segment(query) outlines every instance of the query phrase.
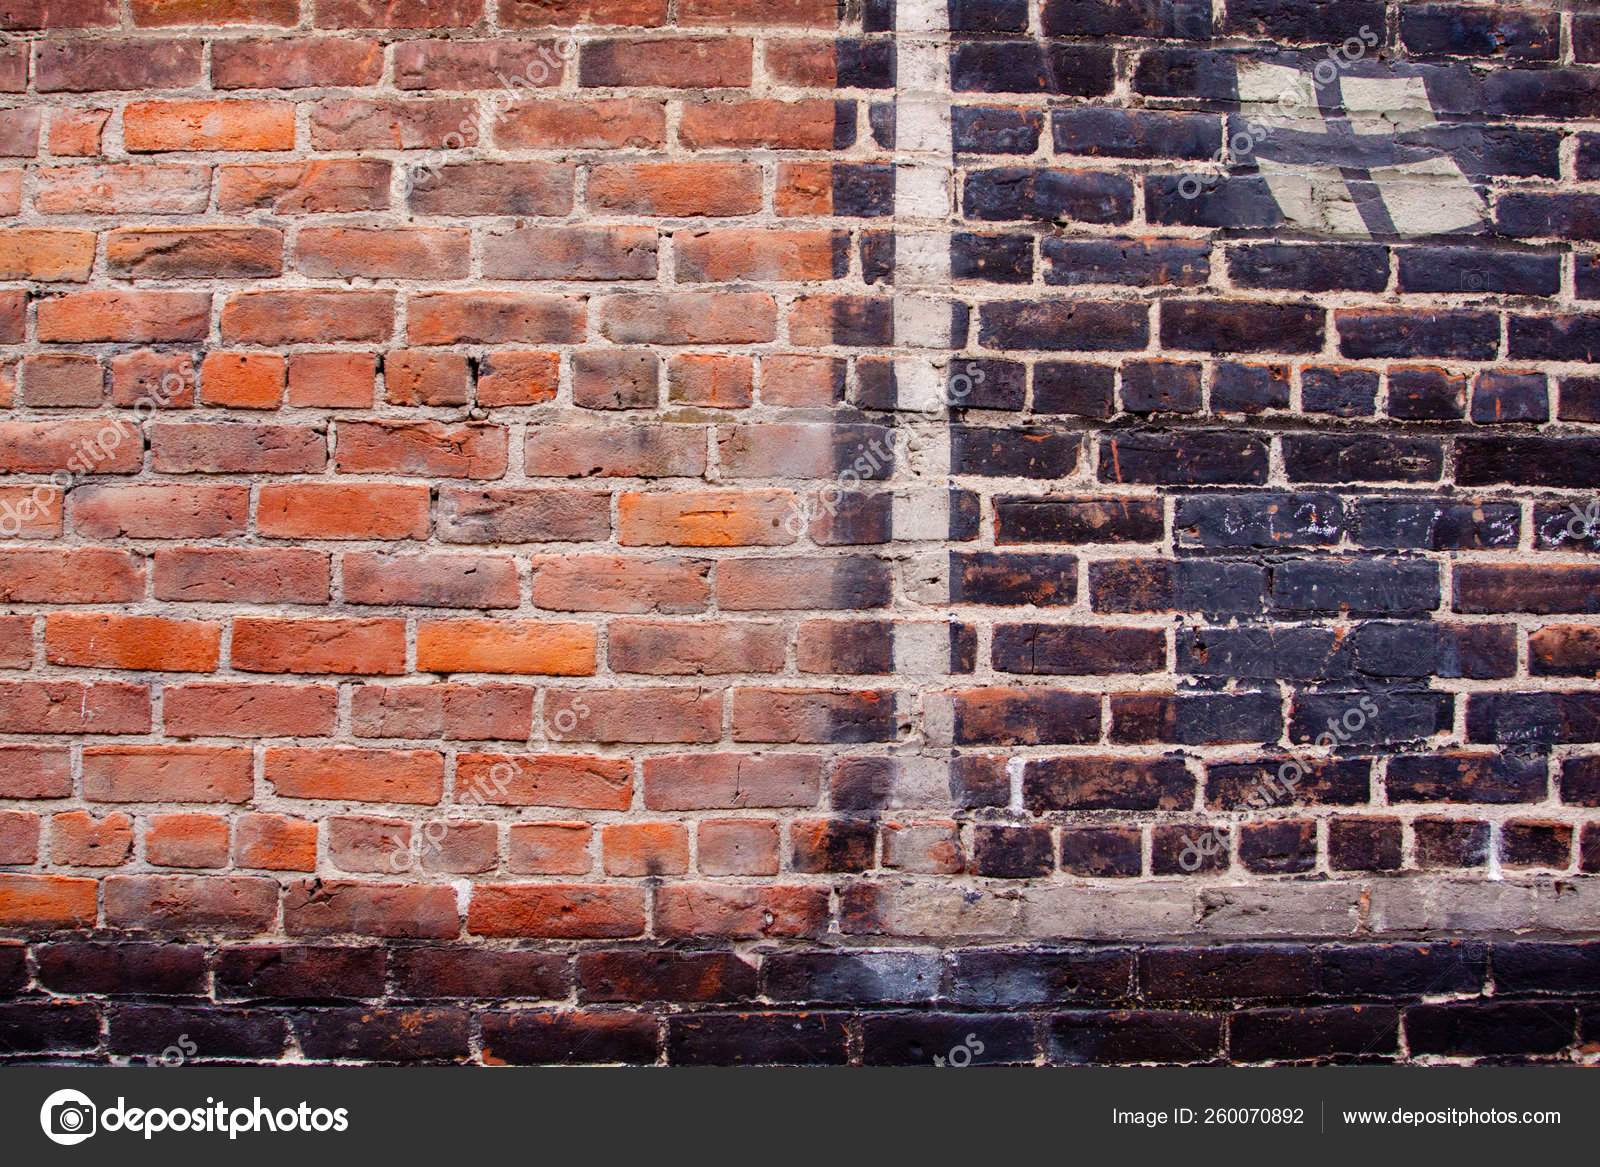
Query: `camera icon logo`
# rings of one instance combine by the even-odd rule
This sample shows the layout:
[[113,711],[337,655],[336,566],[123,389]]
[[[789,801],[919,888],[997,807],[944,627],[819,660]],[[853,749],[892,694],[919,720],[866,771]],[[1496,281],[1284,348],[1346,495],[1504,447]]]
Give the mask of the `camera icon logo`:
[[40,1112],[41,1127],[48,1138],[58,1145],[76,1145],[93,1136],[97,1128],[97,1107],[87,1096],[77,1090],[63,1089],[52,1093],[44,1102]]

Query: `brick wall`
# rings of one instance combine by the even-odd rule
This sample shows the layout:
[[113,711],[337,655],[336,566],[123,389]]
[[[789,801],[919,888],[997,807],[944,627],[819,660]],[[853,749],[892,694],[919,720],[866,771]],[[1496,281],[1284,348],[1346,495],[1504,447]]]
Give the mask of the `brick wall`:
[[1574,4],[1427,5],[1371,0],[45,0],[0,6],[0,970],[0,1056],[116,1062],[192,1043],[198,1060],[931,1062],[977,1034],[983,1062],[1592,1059],[1600,1025],[1600,624],[1600,16]]

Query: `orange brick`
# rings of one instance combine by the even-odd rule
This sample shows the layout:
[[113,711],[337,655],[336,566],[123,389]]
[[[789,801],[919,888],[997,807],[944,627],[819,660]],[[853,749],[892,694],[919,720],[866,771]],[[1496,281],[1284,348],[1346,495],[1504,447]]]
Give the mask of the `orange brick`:
[[457,790],[472,789],[485,804],[555,807],[600,810],[626,810],[632,801],[632,763],[625,759],[563,754],[531,755],[459,754],[457,761]]
[[94,926],[97,916],[97,881],[92,879],[0,873],[0,925],[23,928],[81,928]]
[[294,107],[290,103],[241,101],[177,101],[169,102],[135,102],[128,105],[123,114],[125,147],[131,152],[196,151],[202,150],[257,151],[294,149],[295,141]]
[[59,109],[51,112],[48,140],[50,152],[57,157],[92,157],[101,154],[101,140],[103,129],[111,114],[109,109]]
[[853,135],[855,122],[854,103],[836,103],[831,99],[814,99],[791,102],[772,100],[686,102],[679,128],[679,140],[690,149],[760,148],[826,150],[834,148],[837,121],[848,110],[848,132]]
[[253,672],[293,673],[398,674],[405,672],[405,623],[397,619],[284,619],[264,617],[236,617],[233,624],[232,661],[235,668]]
[[427,539],[430,527],[430,491],[423,485],[378,483],[294,483],[261,485],[257,505],[257,530],[264,537],[323,540],[370,539]]
[[568,675],[593,675],[596,667],[596,633],[593,625],[498,620],[421,621],[417,631],[417,668],[426,672]]
[[165,617],[55,612],[46,615],[46,660],[56,665],[183,672],[209,672],[216,668],[219,656],[221,625],[213,622],[176,620]]
[[310,871],[315,869],[318,828],[316,823],[276,814],[249,814],[238,818],[235,830],[235,862],[240,867],[270,870],[287,870]]
[[51,821],[51,861],[58,866],[118,866],[128,861],[132,851],[132,821],[126,814],[114,813],[100,820],[94,819],[84,811],[57,813]]
[[204,404],[249,409],[277,409],[282,402],[286,376],[286,361],[281,355],[213,352],[204,357],[201,373],[200,399]]
[[597,165],[589,173],[588,200],[593,209],[669,217],[745,215],[760,211],[762,199],[761,173],[756,166],[740,163],[609,163]]
[[0,279],[51,282],[82,282],[88,280],[94,261],[94,233],[89,231],[19,228],[0,231]]
[[622,823],[606,825],[602,831],[602,846],[604,870],[610,876],[651,876],[684,874],[688,869],[688,829],[681,823]]
[[793,492],[780,490],[757,491],[720,491],[623,494],[619,501],[619,539],[624,545],[645,546],[669,545],[710,547],[787,545],[797,540],[787,521],[799,505]]
[[754,363],[750,357],[713,354],[676,354],[670,358],[668,366],[668,396],[671,403],[713,408],[739,409],[750,407],[753,397]]
[[182,484],[169,485],[81,486],[72,491],[72,526],[80,534],[93,539],[115,539],[125,537],[167,539],[228,537],[242,535],[248,526],[249,486],[244,484]]

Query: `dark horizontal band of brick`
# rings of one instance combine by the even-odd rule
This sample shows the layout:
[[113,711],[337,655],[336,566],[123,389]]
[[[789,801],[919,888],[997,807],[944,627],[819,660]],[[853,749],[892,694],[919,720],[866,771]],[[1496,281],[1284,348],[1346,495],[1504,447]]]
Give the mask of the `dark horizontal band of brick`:
[[412,945],[377,947],[161,944],[128,939],[0,945],[0,1060],[104,1063],[182,1055],[193,1062],[273,1062],[294,1046],[308,1059],[388,1063],[932,1064],[1131,1063],[1394,1062],[1430,1056],[1501,1061],[1562,1060],[1600,1036],[1600,942],[1486,942],[985,947],[887,950],[789,949],[765,953],[602,946],[571,951]]

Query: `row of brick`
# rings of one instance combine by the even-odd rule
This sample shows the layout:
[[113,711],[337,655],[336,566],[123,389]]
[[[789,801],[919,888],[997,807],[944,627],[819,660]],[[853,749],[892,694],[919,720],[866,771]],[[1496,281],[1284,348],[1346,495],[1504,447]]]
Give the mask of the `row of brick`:
[[[1529,314],[1485,309],[1352,308],[1332,310],[1318,304],[1256,300],[1175,300],[1070,299],[985,301],[973,312],[952,301],[950,333],[959,348],[974,316],[980,348],[1013,351],[1143,352],[1155,341],[1170,352],[1321,354],[1332,344],[1349,359],[1410,360],[1442,358],[1481,362],[1500,360],[1502,327],[1508,335],[1506,358],[1588,362],[1600,337],[1600,313]],[[410,293],[405,298],[405,336],[411,345],[583,344],[592,325],[602,338],[622,345],[755,345],[776,342],[782,315],[791,344],[885,347],[896,343],[893,299],[821,294],[803,296],[784,306],[768,291],[728,290],[587,295],[509,291]],[[22,291],[0,292],[0,343],[23,344],[31,305],[38,341],[64,344],[196,342],[210,339],[214,297],[210,291],[95,289],[32,298]],[[271,346],[336,342],[389,342],[395,331],[396,293],[384,290],[296,289],[223,293],[217,306],[223,343]]]
[[1237,864],[1242,874],[1271,875],[1372,871],[1484,869],[1493,852],[1501,869],[1592,873],[1600,863],[1600,824],[1514,818],[1496,824],[1469,817],[1378,817],[1280,818],[1228,826],[1194,822],[1153,824],[1148,849],[1139,825],[1006,825],[980,822],[965,829],[954,820],[834,818],[702,818],[692,822],[493,821],[460,816],[424,821],[333,814],[320,823],[271,813],[241,815],[233,826],[225,816],[190,812],[94,815],[86,811],[59,812],[46,819],[31,811],[0,811],[0,862],[15,870],[46,863],[52,871],[123,867],[317,871],[319,828],[325,837],[326,864],[336,872],[388,876],[425,873],[635,877],[714,876],[889,872],[1010,879],[1046,879],[1057,873],[1093,879],[1228,873],[1234,864],[1232,837],[1238,835]]

